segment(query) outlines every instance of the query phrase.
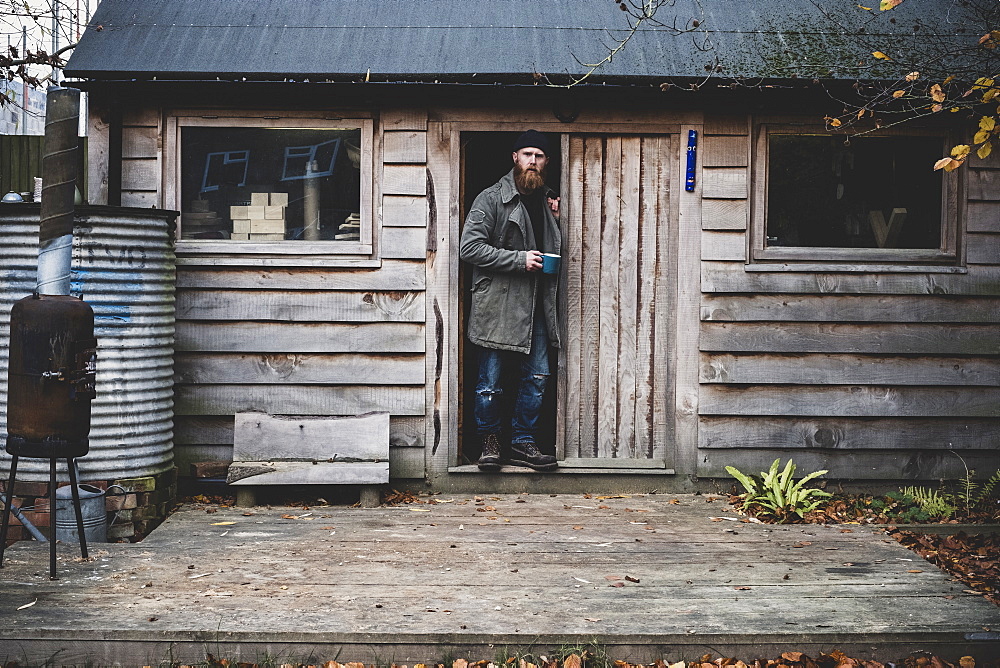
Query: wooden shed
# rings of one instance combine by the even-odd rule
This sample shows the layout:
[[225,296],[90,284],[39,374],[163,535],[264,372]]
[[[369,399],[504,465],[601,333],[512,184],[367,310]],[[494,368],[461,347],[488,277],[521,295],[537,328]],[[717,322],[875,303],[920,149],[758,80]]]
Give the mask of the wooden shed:
[[[824,126],[835,81],[745,80],[766,65],[751,56],[769,4],[744,0],[675,6],[684,26],[694,17],[716,46],[707,56],[697,36],[644,26],[611,61],[568,88],[628,32],[623,12],[606,0],[547,3],[453,0],[419,2],[259,0],[252,6],[219,0],[103,0],[65,72],[90,93],[89,202],[179,210],[175,450],[182,476],[189,461],[231,458],[235,413],[318,416],[390,412],[390,476],[425,481],[434,489],[557,491],[691,490],[724,476],[726,464],[756,472],[778,457],[792,457],[802,470],[829,469],[831,478],[869,486],[964,476],[967,467],[988,475],[997,467],[1000,405],[1000,161],[979,161],[947,174],[929,168],[968,128],[931,119],[845,140]],[[476,193],[508,171],[510,138],[529,127],[546,133],[559,148],[549,182],[562,194],[564,347],[559,353],[548,434],[562,466],[554,474],[481,474],[468,418],[468,352],[462,332],[468,282],[456,251],[465,210]],[[706,79],[703,73],[737,51],[745,69]]]

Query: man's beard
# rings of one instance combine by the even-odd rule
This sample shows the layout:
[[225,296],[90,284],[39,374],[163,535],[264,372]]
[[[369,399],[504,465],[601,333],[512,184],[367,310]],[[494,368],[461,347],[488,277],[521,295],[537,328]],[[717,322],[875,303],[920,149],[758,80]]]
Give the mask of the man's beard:
[[519,164],[514,164],[514,178],[517,188],[524,193],[531,193],[544,185],[545,181],[545,169],[537,170],[522,168]]

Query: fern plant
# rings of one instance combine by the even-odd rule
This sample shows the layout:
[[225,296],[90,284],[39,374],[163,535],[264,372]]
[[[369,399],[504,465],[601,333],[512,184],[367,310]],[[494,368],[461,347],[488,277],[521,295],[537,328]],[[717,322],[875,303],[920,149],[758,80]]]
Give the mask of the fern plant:
[[957,510],[951,495],[925,487],[915,487],[911,486],[900,490],[903,494],[912,497],[922,511],[929,516],[946,520],[951,518]]
[[760,481],[731,466],[725,466],[726,470],[743,486],[746,492],[743,496],[744,508],[756,504],[767,511],[780,521],[784,522],[792,516],[803,517],[805,513],[815,510],[823,503],[823,499],[833,495],[818,488],[806,487],[806,483],[829,472],[825,470],[813,472],[796,481],[793,477],[796,467],[791,458],[779,473],[780,458],[774,460],[769,470],[761,473]]

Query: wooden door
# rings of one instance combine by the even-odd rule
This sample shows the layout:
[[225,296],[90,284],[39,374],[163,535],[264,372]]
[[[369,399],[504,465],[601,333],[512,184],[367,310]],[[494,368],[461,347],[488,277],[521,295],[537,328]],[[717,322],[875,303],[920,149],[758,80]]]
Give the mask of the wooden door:
[[626,467],[666,467],[667,454],[667,408],[671,396],[670,327],[671,282],[669,269],[670,193],[671,140],[670,136],[572,135],[569,140],[563,219],[564,237],[566,342],[560,357],[559,420],[558,428],[565,466]]

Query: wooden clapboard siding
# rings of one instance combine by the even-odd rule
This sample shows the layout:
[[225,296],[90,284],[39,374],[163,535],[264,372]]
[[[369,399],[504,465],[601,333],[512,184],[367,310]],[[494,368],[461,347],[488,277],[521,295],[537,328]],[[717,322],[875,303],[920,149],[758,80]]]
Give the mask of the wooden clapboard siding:
[[[426,356],[426,264],[428,231],[426,113],[408,110],[387,112],[375,139],[376,170],[374,211],[379,212],[373,266],[359,267],[273,265],[254,268],[252,258],[245,266],[185,264],[178,268],[175,385],[176,437],[185,458],[207,453],[231,457],[234,413],[252,411],[283,415],[350,415],[373,411],[390,412],[390,475],[411,478],[424,476]],[[125,162],[125,184],[137,187],[146,183],[158,164],[149,124],[125,121],[133,136]]]
[[700,448],[805,449],[877,450],[906,450],[912,448],[914,443],[925,443],[930,448],[946,446],[958,450],[991,450],[1000,438],[1000,421],[988,418],[852,418],[840,416],[805,419],[798,417],[775,417],[767,416],[751,421],[738,417],[703,417],[699,438]]
[[249,351],[267,353],[421,353],[425,351],[424,322],[379,322],[361,323],[339,322],[301,322],[196,321],[185,320],[176,323],[176,347],[177,351],[232,352]]
[[744,384],[763,383],[813,385],[885,385],[1000,386],[1000,358],[885,356],[881,355],[825,354],[786,354],[711,354],[702,356],[700,383]]
[[178,353],[175,358],[175,378],[178,383],[199,384],[261,384],[330,385],[353,384],[380,385],[422,385],[424,381],[423,356],[419,354],[397,355],[348,353],[336,354],[303,354],[283,353]]
[[149,107],[130,107],[124,109],[122,113],[121,142],[121,201],[123,206],[132,206],[145,208],[162,206],[160,191],[162,163],[160,159],[160,116],[157,109]]
[[293,321],[396,322],[420,322],[424,320],[424,307],[421,291],[336,291],[216,290],[177,290],[177,313],[179,319],[204,320]]
[[766,353],[785,352],[818,352],[945,355],[995,355],[1000,353],[1000,329],[994,325],[964,325],[960,328],[945,324],[892,324],[868,323],[864,324],[844,323],[703,323],[700,348],[703,352],[712,351],[733,351]]
[[702,162],[701,261],[701,323],[699,329],[698,476],[726,476],[726,464],[753,472],[766,469],[774,458],[793,456],[801,470],[830,469],[829,477],[864,479],[913,479],[964,476],[963,460],[995,471],[1000,430],[1000,355],[1000,173],[991,162],[967,170],[967,204],[952,202],[964,214],[966,233],[959,238],[966,265],[952,268],[862,264],[832,268],[822,262],[748,267],[745,261],[749,223],[746,186],[750,171],[767,168],[739,158],[749,154],[749,122],[737,117],[707,117],[699,158]]
[[662,397],[666,397],[666,378],[657,374],[657,363],[664,359],[656,339],[667,336],[663,313],[668,307],[665,300],[657,301],[666,279],[661,240],[668,234],[669,181],[665,166],[671,158],[668,141],[662,137],[585,135],[570,137],[568,162],[570,189],[566,213],[567,299],[566,390],[561,397],[561,414],[565,421],[566,457],[604,460],[663,459],[666,452],[666,429],[657,429],[657,415],[662,414]]
[[[174,431],[174,445],[201,445],[232,446],[233,441],[234,423],[233,415],[189,415],[176,417]],[[424,421],[422,416],[390,416],[390,447],[409,447],[422,448],[424,441]]]

